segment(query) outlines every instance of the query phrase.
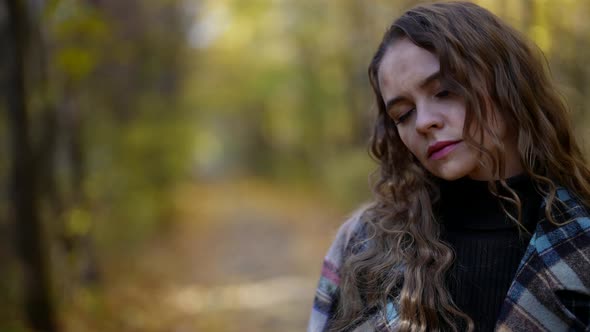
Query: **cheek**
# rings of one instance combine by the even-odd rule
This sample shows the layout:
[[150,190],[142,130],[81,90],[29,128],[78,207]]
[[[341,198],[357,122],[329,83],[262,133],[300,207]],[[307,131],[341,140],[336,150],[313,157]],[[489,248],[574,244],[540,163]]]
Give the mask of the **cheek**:
[[460,104],[454,106],[453,113],[449,113],[453,115],[453,126],[455,130],[460,131],[462,132],[464,128],[465,124],[466,113],[464,105]]
[[417,140],[407,131],[403,130],[399,130],[398,133],[400,138],[402,142],[411,153],[418,157],[419,156],[418,151]]

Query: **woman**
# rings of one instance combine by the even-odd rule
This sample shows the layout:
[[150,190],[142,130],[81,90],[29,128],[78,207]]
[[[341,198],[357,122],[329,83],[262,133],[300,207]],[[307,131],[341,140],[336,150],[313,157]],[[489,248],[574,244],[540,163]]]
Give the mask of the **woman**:
[[541,54],[517,32],[488,11],[473,4],[456,2],[420,6],[405,12],[387,31],[369,67],[369,76],[379,109],[371,143],[371,153],[380,164],[379,177],[374,184],[375,202],[359,211],[342,226],[326,257],[309,325],[309,331],[474,331],[582,331],[590,329],[590,172],[568,122],[567,112],[544,68]]

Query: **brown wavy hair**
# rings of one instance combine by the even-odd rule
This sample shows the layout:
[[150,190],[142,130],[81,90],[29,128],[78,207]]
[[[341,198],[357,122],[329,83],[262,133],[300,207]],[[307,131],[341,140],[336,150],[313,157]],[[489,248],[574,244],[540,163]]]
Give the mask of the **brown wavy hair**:
[[[490,120],[500,116],[517,139],[517,146],[524,171],[547,200],[545,215],[550,222],[557,223],[550,211],[561,203],[556,197],[557,184],[568,188],[585,206],[590,207],[590,170],[573,135],[567,109],[550,79],[542,52],[519,33],[487,10],[471,3],[451,2],[418,6],[408,11],[395,21],[385,34],[367,70],[375,96],[378,112],[370,147],[371,156],[380,163],[374,184],[375,202],[364,214],[362,221],[364,240],[353,245],[362,246],[363,250],[352,250],[353,254],[344,262],[338,309],[330,328],[335,331],[348,330],[359,324],[372,314],[377,313],[391,300],[398,304],[396,325],[388,328],[400,331],[473,331],[473,321],[454,304],[445,285],[445,277],[454,259],[452,249],[440,239],[440,228],[433,213],[433,206],[438,200],[439,193],[437,181],[419,162],[401,141],[393,121],[387,114],[378,82],[378,68],[387,49],[398,40],[405,38],[436,55],[440,62],[441,79],[450,90],[464,98],[467,109],[463,135],[466,143],[479,151],[488,162],[481,162],[499,179],[504,179],[504,144],[490,127]],[[499,180],[511,196],[499,195],[494,181],[489,182],[490,191],[517,208],[517,216],[507,215],[520,225],[521,213],[520,199],[506,184],[505,180]],[[491,152],[482,145],[484,135],[490,136],[495,147]]]

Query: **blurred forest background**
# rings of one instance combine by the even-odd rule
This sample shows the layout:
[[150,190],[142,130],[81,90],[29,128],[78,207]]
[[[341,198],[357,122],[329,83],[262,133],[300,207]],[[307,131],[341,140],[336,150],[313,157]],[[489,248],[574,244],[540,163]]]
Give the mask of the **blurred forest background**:
[[[387,25],[416,1],[305,0],[5,0],[0,4],[0,155],[0,237],[0,331],[304,331],[323,256],[339,224],[354,207],[371,198],[367,177],[375,168],[365,148],[374,112],[366,72],[367,65]],[[478,2],[529,35],[546,54],[554,77],[571,107],[578,138],[590,140],[590,0],[490,0]]]

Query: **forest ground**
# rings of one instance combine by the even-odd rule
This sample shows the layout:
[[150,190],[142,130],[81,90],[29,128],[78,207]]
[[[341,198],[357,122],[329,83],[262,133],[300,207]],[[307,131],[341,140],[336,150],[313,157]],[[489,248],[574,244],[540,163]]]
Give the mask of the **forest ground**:
[[243,181],[223,184],[190,184],[179,189],[176,195],[174,221],[168,229],[158,233],[139,248],[109,256],[103,263],[104,279],[99,292],[80,289],[69,300],[71,304],[65,315],[65,331],[143,331],[147,332],[166,331],[180,332],[189,331],[225,332],[236,331],[304,331],[306,325],[323,257],[345,214],[320,195],[257,181]]

